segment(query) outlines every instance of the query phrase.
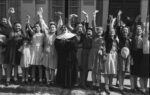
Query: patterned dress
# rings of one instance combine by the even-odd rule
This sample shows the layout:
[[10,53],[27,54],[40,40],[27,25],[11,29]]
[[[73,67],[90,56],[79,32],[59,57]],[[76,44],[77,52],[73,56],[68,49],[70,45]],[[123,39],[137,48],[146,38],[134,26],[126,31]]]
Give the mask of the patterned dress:
[[55,38],[56,40],[56,36],[57,35],[53,34],[52,35],[46,34],[44,41],[44,53],[42,61],[43,65],[47,68],[47,67],[52,69],[56,69],[57,67],[57,57],[55,48],[54,44]]
[[90,59],[88,60],[92,61],[90,63],[91,67],[93,70],[93,72],[98,73],[96,74],[100,73],[100,72],[103,68],[103,66],[102,66],[104,62],[103,57],[103,55],[99,55],[98,52],[100,49],[104,55],[105,47],[105,42],[103,38],[96,38],[93,40],[92,47],[90,54],[90,58],[89,56]]
[[33,36],[32,40],[31,51],[31,65],[42,65],[41,59],[42,61],[43,47],[43,41],[44,35],[41,33],[35,33]]
[[111,39],[106,41],[108,41],[106,47],[106,54],[107,52],[106,62],[104,64],[104,74],[117,74],[117,59],[118,61],[117,48],[118,44],[116,40],[114,39],[109,38],[107,39]]
[[20,61],[20,66],[25,68],[29,67],[31,59],[30,46],[31,45],[26,45],[28,46],[23,46],[19,49],[23,49],[19,51],[23,52],[22,53],[21,62]]

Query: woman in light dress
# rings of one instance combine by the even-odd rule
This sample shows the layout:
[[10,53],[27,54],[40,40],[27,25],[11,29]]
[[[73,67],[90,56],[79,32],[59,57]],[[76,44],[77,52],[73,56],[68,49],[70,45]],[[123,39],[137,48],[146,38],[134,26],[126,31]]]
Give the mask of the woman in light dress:
[[111,21],[109,27],[109,31],[105,33],[107,33],[105,38],[106,38],[106,60],[104,64],[104,68],[105,84],[105,89],[108,94],[110,94],[109,87],[110,86],[112,85],[112,81],[113,77],[117,74],[117,62],[118,58],[117,58],[118,56],[117,55],[118,43],[116,35],[116,30],[115,32],[114,25],[115,19],[111,18]]
[[39,74],[39,81],[42,82],[42,68],[41,64],[42,66],[41,60],[43,49],[43,41],[44,35],[45,34],[41,33],[41,28],[39,23],[36,23],[35,26],[35,31],[34,29],[35,33],[32,38],[31,45],[31,65],[33,65],[32,72],[32,81],[35,82],[36,81],[35,76],[35,72],[36,66],[38,66]]
[[57,66],[57,60],[56,51],[54,46],[54,42],[56,37],[55,33],[56,29],[56,25],[55,24],[51,24],[50,27],[50,31],[49,33],[45,33],[44,44],[44,52],[43,61],[43,65],[46,67],[45,71],[46,75],[47,84],[51,83],[52,85],[54,82],[54,80],[55,70]]
[[54,43],[54,42],[56,38],[56,24],[53,22],[50,23],[50,25],[49,29],[45,22],[43,18],[42,13],[40,13],[40,21],[42,28],[44,32],[44,46],[42,60],[42,65],[46,66],[45,67],[45,70],[47,85],[52,84],[53,86],[54,82],[55,71],[57,67],[57,57],[55,48]]

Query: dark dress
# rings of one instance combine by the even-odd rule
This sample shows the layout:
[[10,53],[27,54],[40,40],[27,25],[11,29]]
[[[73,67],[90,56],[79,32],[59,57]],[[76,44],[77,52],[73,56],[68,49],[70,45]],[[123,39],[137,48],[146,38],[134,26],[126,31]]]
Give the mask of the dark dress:
[[58,58],[58,62],[57,60],[58,64],[57,71],[56,80],[56,84],[59,86],[67,88],[71,88],[76,82],[77,74],[77,60],[76,53],[77,49],[76,46],[77,48],[76,44],[77,46],[77,41],[76,37],[72,37],[72,38],[66,40],[58,39],[55,40],[55,46]]
[[19,65],[20,63],[21,56],[21,52],[18,51],[18,50],[22,44],[23,38],[23,32],[21,31],[17,32],[12,32],[10,35],[9,39],[8,39],[6,44],[7,44],[6,48],[5,57],[5,63],[8,64],[15,65]]
[[[132,45],[131,54],[133,58],[133,65],[131,65],[131,75],[138,76],[140,76],[140,68],[142,61],[143,54],[142,45],[143,41],[142,43],[142,39],[139,39],[139,40],[135,37],[132,41]],[[141,44],[138,44],[139,43]]]

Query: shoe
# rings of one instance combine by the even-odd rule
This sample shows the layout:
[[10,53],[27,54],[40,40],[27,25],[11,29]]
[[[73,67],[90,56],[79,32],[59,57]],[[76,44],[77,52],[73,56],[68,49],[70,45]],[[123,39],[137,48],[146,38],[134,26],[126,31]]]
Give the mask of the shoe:
[[140,91],[139,87],[135,87],[136,91]]
[[136,91],[136,89],[131,89],[130,91],[133,93],[137,92]]
[[10,81],[7,81],[5,84],[5,86],[9,86],[10,85]]
[[145,89],[141,89],[140,92],[142,94],[146,95],[146,90]]
[[105,89],[105,92],[109,95],[110,95],[110,90],[109,89]]
[[127,94],[123,91],[125,90],[120,90],[121,95],[125,95]]
[[119,84],[117,82],[116,87],[119,87]]
[[19,84],[18,80],[15,80],[14,83],[16,85],[18,85]]

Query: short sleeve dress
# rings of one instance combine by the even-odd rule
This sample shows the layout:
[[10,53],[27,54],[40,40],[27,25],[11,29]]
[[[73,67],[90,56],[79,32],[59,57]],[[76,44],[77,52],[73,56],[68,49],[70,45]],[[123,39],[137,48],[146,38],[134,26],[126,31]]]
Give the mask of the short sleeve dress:
[[34,65],[42,65],[41,58],[42,60],[43,48],[43,42],[44,34],[41,33],[37,34],[39,33],[35,33],[33,36],[31,43],[32,43],[31,46],[31,63],[29,64]]
[[47,67],[51,69],[56,69],[57,67],[57,57],[56,50],[54,44],[55,38],[56,40],[56,35],[55,34],[51,34],[50,36],[50,34],[46,34],[44,38],[44,51],[42,60],[42,64],[47,68]]

